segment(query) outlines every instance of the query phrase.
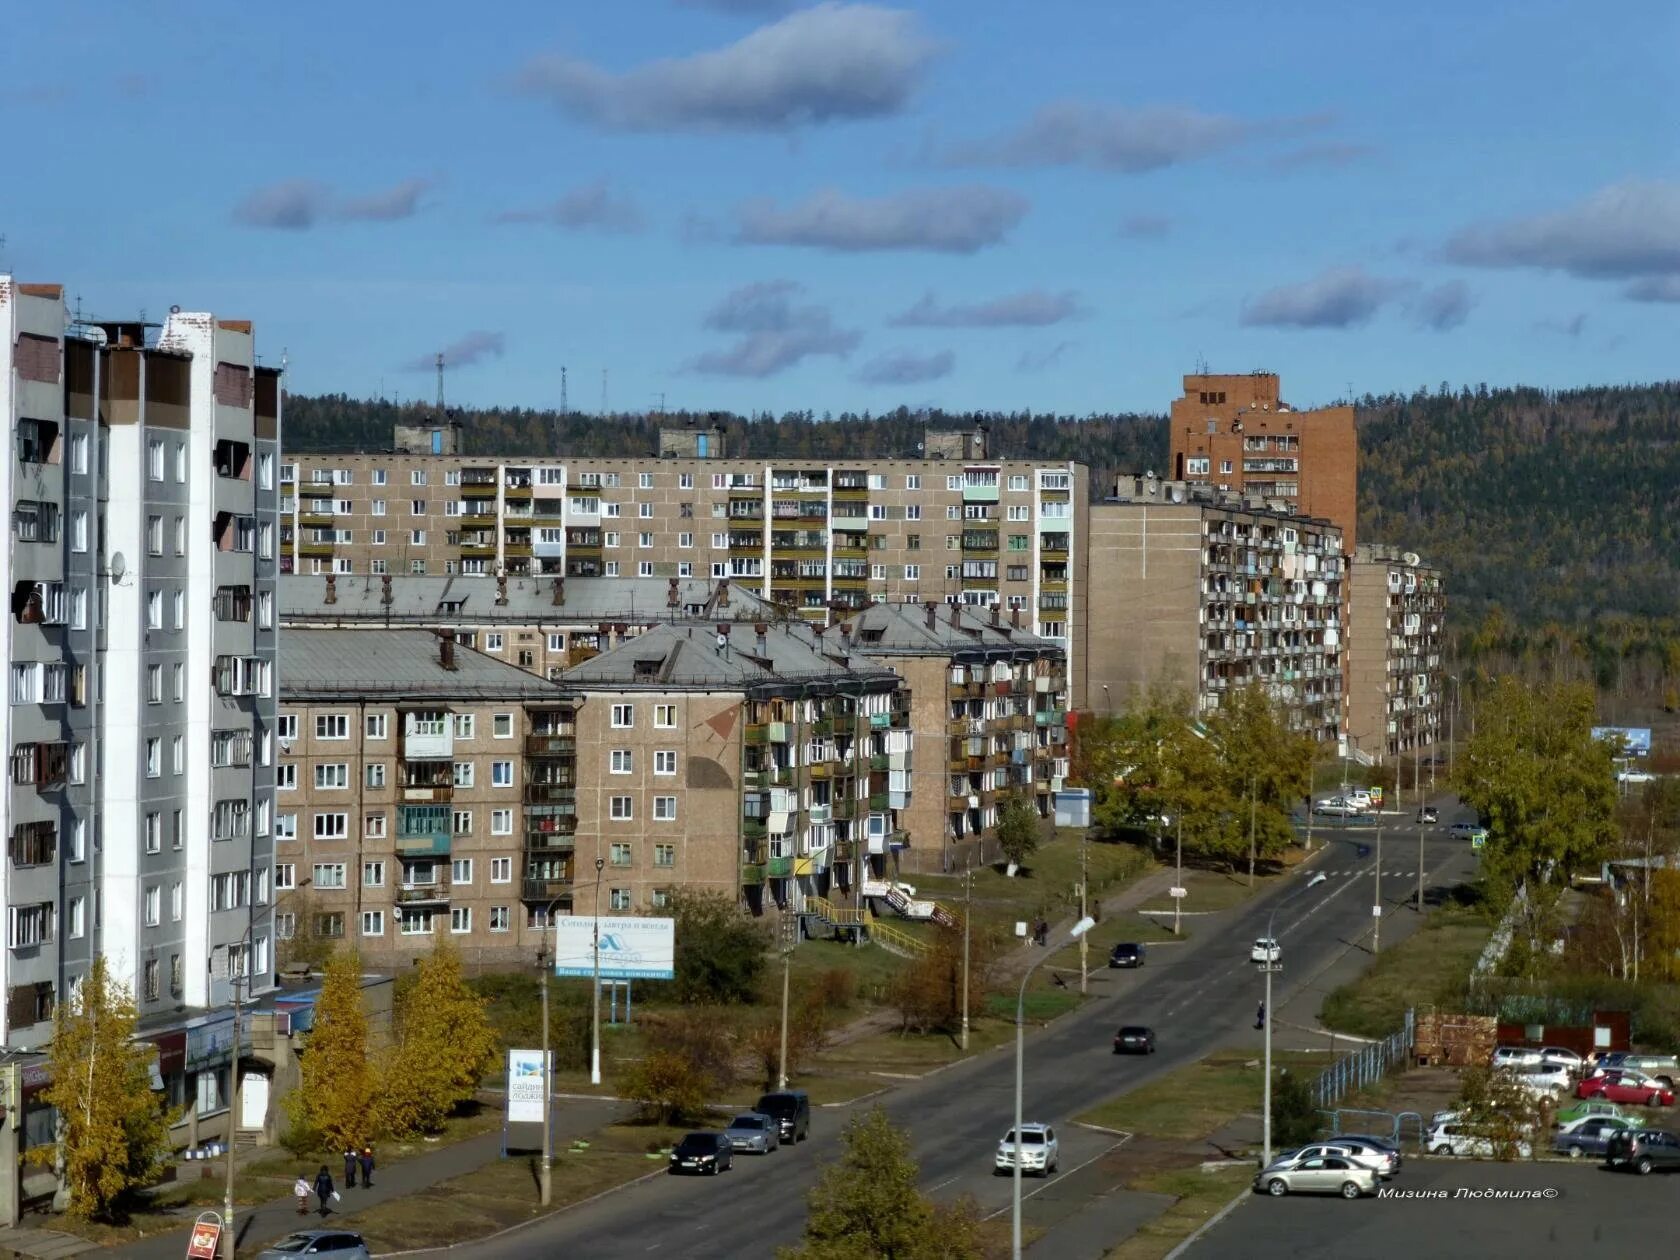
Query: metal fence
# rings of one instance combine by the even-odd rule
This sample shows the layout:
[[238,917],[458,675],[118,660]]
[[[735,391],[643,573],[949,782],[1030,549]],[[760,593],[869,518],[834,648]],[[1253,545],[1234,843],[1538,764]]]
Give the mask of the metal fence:
[[1332,1110],[1343,1097],[1372,1085],[1389,1072],[1408,1064],[1415,1046],[1415,1012],[1408,1007],[1402,1029],[1379,1041],[1370,1043],[1341,1057],[1319,1074],[1312,1086],[1313,1101],[1320,1110]]

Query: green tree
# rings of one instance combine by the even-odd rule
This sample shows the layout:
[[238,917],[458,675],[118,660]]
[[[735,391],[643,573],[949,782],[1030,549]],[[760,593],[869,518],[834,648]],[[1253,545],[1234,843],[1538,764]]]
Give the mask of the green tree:
[[1318,747],[1310,736],[1290,728],[1284,707],[1257,684],[1229,693],[1206,721],[1207,740],[1217,751],[1222,770],[1224,806],[1212,840],[1222,855],[1246,857],[1251,851],[1250,834],[1252,827],[1254,855],[1261,858],[1276,857],[1295,842],[1291,808],[1310,792],[1311,770]]
[[372,1136],[375,1095],[375,1072],[369,1058],[368,1025],[362,999],[360,961],[354,950],[337,950],[328,961],[321,992],[316,1004],[310,1036],[302,1054],[300,1086],[285,1101],[294,1128],[302,1134],[313,1136],[327,1149],[337,1151],[349,1146],[360,1146]]
[[1275,1081],[1272,1100],[1272,1133],[1274,1146],[1283,1149],[1304,1145],[1316,1137],[1321,1127],[1321,1119],[1307,1082],[1302,1076],[1283,1068]]
[[1460,1093],[1454,1107],[1460,1114],[1460,1122],[1470,1134],[1487,1139],[1492,1145],[1495,1158],[1506,1162],[1519,1157],[1525,1143],[1532,1150],[1536,1134],[1543,1131],[1538,1105],[1533,1096],[1508,1073],[1484,1068],[1470,1068],[1460,1076]]
[[1022,865],[1027,857],[1036,850],[1039,842],[1041,822],[1036,809],[1030,799],[1023,792],[1010,792],[1003,800],[998,809],[996,829],[999,844],[1007,860],[1017,866]]
[[1528,956],[1538,957],[1560,897],[1573,874],[1597,864],[1617,836],[1612,745],[1591,737],[1596,697],[1586,684],[1530,684],[1509,675],[1495,679],[1476,702],[1474,729],[1451,776],[1454,789],[1485,820],[1490,833],[1481,866],[1491,908],[1501,914],[1515,903]]
[[378,1112],[382,1131],[397,1136],[438,1132],[449,1115],[475,1095],[500,1046],[487,1015],[487,1001],[474,992],[463,978],[459,953],[447,938],[441,938],[430,954],[421,960],[398,1011],[396,1043],[384,1060],[378,1093]]
[[782,1260],[981,1260],[982,1255],[975,1213],[966,1202],[953,1209],[939,1209],[917,1190],[919,1168],[910,1153],[908,1139],[877,1107],[849,1122],[842,1136],[841,1160],[827,1167],[808,1197],[809,1214],[801,1247],[781,1250]]
[[744,1004],[753,1001],[766,963],[770,941],[767,926],[741,912],[734,898],[718,892],[679,889],[672,893],[671,910],[674,921],[674,987],[677,1000],[684,1003]]
[[42,1099],[58,1111],[57,1145],[46,1149],[58,1165],[68,1193],[68,1214],[79,1218],[108,1217],[125,1196],[157,1182],[169,1152],[168,1129],[173,1117],[166,1112],[162,1097],[151,1090],[151,1064],[156,1048],[134,1040],[138,1012],[129,991],[110,977],[103,957],[97,954],[77,994],[56,1010],[49,1062],[52,1079]]
[[646,1054],[626,1071],[620,1081],[619,1088],[625,1096],[641,1104],[645,1116],[659,1123],[675,1125],[689,1119],[697,1119],[705,1113],[707,1101],[708,1074],[689,1058],[670,1050],[659,1049]]

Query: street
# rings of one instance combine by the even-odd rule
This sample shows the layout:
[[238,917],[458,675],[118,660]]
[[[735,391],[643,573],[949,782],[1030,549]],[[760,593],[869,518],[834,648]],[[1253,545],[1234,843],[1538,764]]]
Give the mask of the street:
[[[1096,1103],[1190,1062],[1251,1030],[1261,982],[1249,959],[1249,947],[1275,908],[1285,970],[1274,980],[1274,1009],[1282,1009],[1291,993],[1351,942],[1368,939],[1371,919],[1371,859],[1358,864],[1349,843],[1335,838],[1278,888],[1229,912],[1199,920],[1194,941],[1156,948],[1142,970],[1093,972],[1093,1001],[1026,1040],[1025,1117],[1057,1124],[1062,1147],[1060,1176],[1026,1182],[1024,1215],[1029,1226],[1050,1224],[1032,1198],[1053,1218],[1072,1209],[1050,1209],[1058,1186],[1121,1139],[1066,1123]],[[817,1109],[808,1143],[763,1157],[739,1157],[733,1171],[715,1178],[660,1177],[474,1249],[493,1260],[535,1257],[562,1245],[602,1258],[674,1254],[697,1259],[757,1254],[798,1240],[805,1222],[807,1192],[835,1151],[849,1108]],[[994,1149],[1013,1117],[1013,1048],[984,1054],[884,1095],[879,1102],[893,1121],[909,1129],[924,1188],[941,1200],[971,1194],[984,1213],[1008,1213],[1011,1179],[991,1173]],[[1384,858],[1383,893],[1390,919],[1413,915],[1405,903],[1415,887],[1416,833],[1408,828],[1404,843]],[[1474,867],[1468,846],[1437,831],[1426,835],[1426,882],[1438,888],[1460,882]],[[1125,1021],[1155,1026],[1160,1051],[1148,1059],[1116,1057],[1109,1047],[1113,1029]],[[1347,872],[1312,883],[1318,870]]]

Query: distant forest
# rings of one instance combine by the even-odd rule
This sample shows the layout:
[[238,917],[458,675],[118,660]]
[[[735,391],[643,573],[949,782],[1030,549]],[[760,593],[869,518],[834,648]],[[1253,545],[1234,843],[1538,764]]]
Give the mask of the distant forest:
[[[1360,536],[1416,550],[1447,573],[1454,657],[1473,668],[1519,668],[1592,679],[1607,691],[1680,705],[1680,383],[1549,392],[1533,389],[1448,388],[1365,398],[1357,400],[1360,447]],[[468,454],[650,455],[656,448],[658,428],[689,422],[724,424],[732,455],[829,458],[916,457],[924,428],[987,426],[994,455],[1084,462],[1093,469],[1093,494],[1106,494],[1117,472],[1167,471],[1167,426],[1162,415],[1106,414],[1085,416],[901,410],[872,414],[591,414],[500,408],[452,410]],[[294,452],[388,449],[394,423],[423,423],[430,407],[330,396],[288,396],[283,417],[286,447]]]

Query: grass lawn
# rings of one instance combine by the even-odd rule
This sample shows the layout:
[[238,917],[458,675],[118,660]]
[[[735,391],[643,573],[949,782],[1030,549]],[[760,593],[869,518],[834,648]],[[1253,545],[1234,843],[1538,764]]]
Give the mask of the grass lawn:
[[[1256,1056],[1245,1051],[1228,1050],[1217,1052],[1145,1086],[1084,1112],[1078,1119],[1101,1127],[1157,1137],[1193,1140],[1205,1138],[1236,1117],[1260,1109],[1263,1080]],[[1303,1070],[1322,1068],[1329,1060],[1324,1054],[1273,1051],[1273,1067]]]
[[[824,1072],[872,1081],[872,1088],[879,1088],[885,1081],[875,1073],[884,1072],[918,1075],[964,1058],[955,1035],[940,1033],[903,1035],[893,1030],[859,1038],[828,1050],[818,1057],[817,1064]],[[1013,1004],[1011,1000],[1007,1018],[985,1016],[976,1011],[971,1019],[969,1054],[979,1053],[1009,1040],[1013,1035]]]
[[1450,904],[1429,912],[1419,930],[1396,946],[1384,951],[1359,978],[1333,991],[1325,1000],[1320,1018],[1329,1027],[1358,1036],[1376,1038],[1400,1028],[1406,1008],[1433,1004],[1450,1008],[1463,994],[1471,969],[1491,934],[1491,923],[1476,907]]
[[[441,1183],[417,1195],[335,1218],[335,1223],[361,1232],[374,1253],[435,1247],[474,1240],[543,1214],[538,1202],[538,1159],[526,1157],[500,1160],[466,1176]],[[649,1173],[664,1170],[664,1151],[685,1130],[621,1125],[601,1130],[585,1147],[558,1150],[552,1168],[553,1205],[557,1210]]]
[[1225,1168],[1210,1172],[1190,1168],[1155,1172],[1129,1181],[1127,1188],[1179,1196],[1175,1203],[1107,1254],[1107,1260],[1159,1260],[1219,1211],[1240,1191],[1252,1181],[1253,1172],[1246,1168]]

